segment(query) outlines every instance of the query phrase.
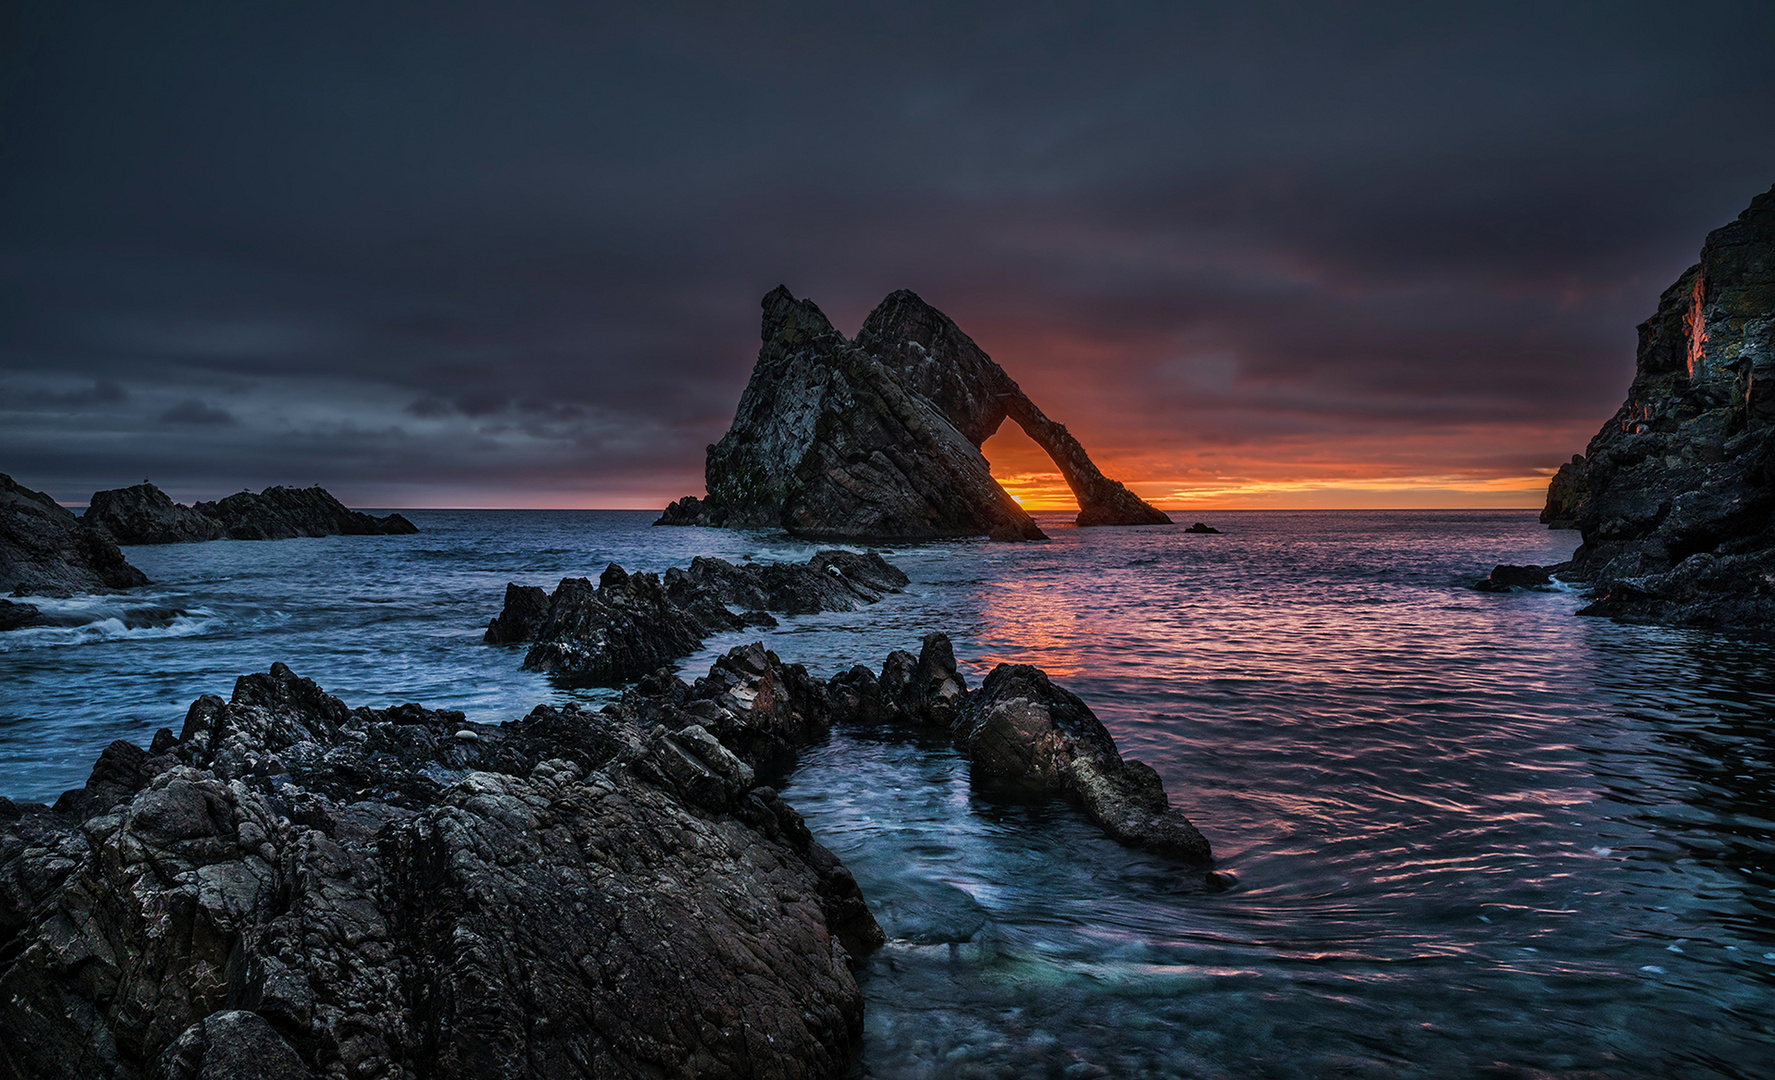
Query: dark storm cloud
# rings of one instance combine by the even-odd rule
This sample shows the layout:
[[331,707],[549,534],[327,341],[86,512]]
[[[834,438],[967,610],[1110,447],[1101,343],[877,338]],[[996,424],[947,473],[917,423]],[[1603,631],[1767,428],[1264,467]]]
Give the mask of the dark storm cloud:
[[109,7],[57,4],[15,11],[0,92],[0,465],[66,499],[137,478],[147,463],[170,488],[322,481],[362,501],[584,498],[648,503],[698,486],[703,446],[724,430],[756,349],[757,298],[780,281],[819,302],[848,333],[891,288],[910,286],[947,311],[1087,441],[1173,461],[1179,474],[1206,448],[1388,439],[1410,458],[1451,428],[1508,422],[1507,450],[1475,437],[1437,452],[1478,471],[1560,461],[1613,407],[1630,373],[1632,328],[1715,228],[1775,179],[1775,84],[1764,54],[1775,20],[1757,4],[1497,6],[1466,14],[1420,5],[812,5]]

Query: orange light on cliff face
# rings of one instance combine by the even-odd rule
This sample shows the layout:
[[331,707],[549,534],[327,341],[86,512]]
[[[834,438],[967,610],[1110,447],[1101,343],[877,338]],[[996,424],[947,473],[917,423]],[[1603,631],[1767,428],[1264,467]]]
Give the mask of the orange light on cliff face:
[[1689,377],[1693,378],[1696,365],[1703,358],[1705,343],[1708,339],[1705,329],[1704,317],[1702,311],[1704,283],[1702,274],[1698,272],[1693,287],[1690,307],[1684,316],[1684,325],[1688,335],[1687,358],[1687,372]]

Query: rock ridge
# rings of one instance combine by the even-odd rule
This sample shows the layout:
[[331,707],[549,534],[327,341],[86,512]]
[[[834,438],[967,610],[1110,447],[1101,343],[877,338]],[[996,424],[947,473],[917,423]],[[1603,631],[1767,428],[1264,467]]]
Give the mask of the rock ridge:
[[811,538],[912,540],[981,535],[1003,540],[1041,539],[1040,528],[993,479],[980,447],[1009,417],[1052,457],[1079,501],[1078,525],[1166,524],[1171,520],[1098,470],[1076,438],[1043,414],[1010,377],[948,318],[906,289],[890,294],[866,320],[855,341],[844,339],[815,304],[779,287],[762,299],[761,350],[730,430],[707,451],[706,495],[673,502],[656,524],[781,528]]
[[187,506],[175,503],[159,487],[147,482],[132,487],[95,492],[83,519],[121,544],[156,544],[209,541],[218,539],[268,540],[339,535],[401,535],[417,533],[417,527],[398,513],[380,517],[350,510],[319,485],[305,489],[271,486],[256,494],[246,490],[220,499]]
[[483,639],[490,644],[531,643],[522,667],[551,673],[567,683],[583,685],[621,685],[696,651],[707,637],[722,631],[778,624],[770,612],[792,615],[855,610],[903,589],[910,579],[878,554],[824,549],[802,564],[732,564],[717,558],[698,556],[688,569],[669,568],[663,578],[649,573],[631,574],[612,562],[594,586],[587,578],[564,578],[551,595],[540,587],[508,584],[503,611],[490,622]]

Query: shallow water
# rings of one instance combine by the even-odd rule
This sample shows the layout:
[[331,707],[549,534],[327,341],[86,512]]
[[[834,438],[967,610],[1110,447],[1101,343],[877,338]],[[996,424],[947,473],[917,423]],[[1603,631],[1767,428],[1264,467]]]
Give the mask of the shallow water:
[[[1217,537],[1170,528],[1075,530],[1048,516],[1049,544],[956,543],[883,550],[915,580],[909,593],[860,612],[785,619],[766,644],[822,676],[946,629],[972,685],[997,661],[1036,662],[1093,706],[1127,754],[1150,762],[1240,882],[1228,893],[1205,892],[1197,875],[1110,843],[1069,806],[1002,802],[971,788],[966,764],[933,735],[843,730],[805,754],[783,793],[853,869],[893,941],[867,964],[868,1029],[859,1074],[878,1077],[1761,1076],[1775,1074],[1775,800],[1767,789],[1775,747],[1775,651],[1766,642],[1576,618],[1573,593],[1486,595],[1464,587],[1496,562],[1558,562],[1576,535],[1544,531],[1529,512],[1307,513],[1216,513]],[[409,511],[420,535],[127,548],[158,584],[144,600],[188,612],[167,627],[129,629],[116,622],[0,635],[0,795],[44,800],[81,781],[105,743],[178,725],[190,700],[281,659],[354,705],[421,701],[490,722],[518,717],[539,700],[603,699],[518,671],[519,651],[479,644],[508,580],[547,585],[618,561],[631,570],[661,570],[698,554],[800,560],[813,549],[779,536],[645,527],[651,514]],[[752,631],[715,638],[683,667],[693,675]]]

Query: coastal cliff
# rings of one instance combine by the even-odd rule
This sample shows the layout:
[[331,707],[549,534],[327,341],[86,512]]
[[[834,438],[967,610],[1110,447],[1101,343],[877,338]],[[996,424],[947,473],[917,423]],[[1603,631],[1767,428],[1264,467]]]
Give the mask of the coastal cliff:
[[1034,405],[1017,384],[948,318],[905,289],[891,295],[869,316],[854,342],[843,338],[816,305],[779,287],[764,298],[760,354],[728,433],[707,451],[705,497],[689,497],[670,505],[657,524],[781,528],[808,538],[909,540],[978,535],[1006,540],[1041,539],[1044,534],[993,478],[980,448],[1008,417],[1018,424],[1053,458],[1080,503],[1079,525],[1166,524],[1170,519],[1100,472],[1077,440]]
[[1775,194],[1775,189],[1756,197],[1738,219],[1708,235],[1699,260],[1662,294],[1656,313],[1639,327],[1636,373],[1623,404],[1590,442],[1584,455],[1561,467],[1551,484],[1543,522],[1580,529],[1583,542],[1561,575],[1592,584],[1597,599],[1583,612],[1639,621],[1745,628],[1775,628],[1775,328]]

